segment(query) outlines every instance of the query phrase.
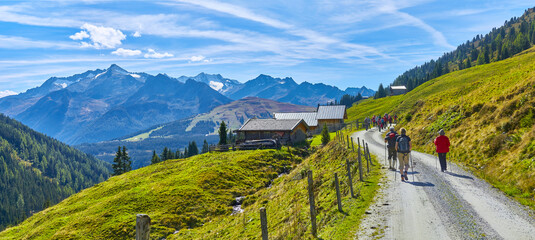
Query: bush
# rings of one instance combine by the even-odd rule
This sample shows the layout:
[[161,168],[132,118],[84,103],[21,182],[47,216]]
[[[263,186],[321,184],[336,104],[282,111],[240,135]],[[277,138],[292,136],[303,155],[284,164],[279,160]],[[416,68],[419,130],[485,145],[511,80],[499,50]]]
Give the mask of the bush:
[[497,154],[501,150],[505,143],[506,138],[507,140],[507,135],[505,134],[500,134],[496,136],[491,136],[487,139],[489,144],[489,148],[487,152],[487,156],[490,157],[491,157]]
[[325,125],[327,124],[324,124],[321,134],[322,136],[321,140],[323,145],[329,144],[327,143],[330,141],[330,137],[327,126]]
[[409,114],[405,116],[405,120],[407,123],[411,121],[412,120],[412,116],[413,115]]

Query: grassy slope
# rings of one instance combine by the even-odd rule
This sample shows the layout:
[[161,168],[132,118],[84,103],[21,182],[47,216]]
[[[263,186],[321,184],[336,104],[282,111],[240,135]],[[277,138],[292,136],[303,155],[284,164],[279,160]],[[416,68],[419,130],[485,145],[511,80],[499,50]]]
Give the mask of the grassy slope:
[[[285,151],[261,150],[206,154],[182,160],[172,160],[133,171],[115,177],[72,196],[60,203],[36,214],[19,225],[0,233],[0,239],[69,239],[132,239],[135,235],[135,213],[148,213],[152,219],[152,232],[151,236],[161,238],[173,233],[177,229],[197,227],[219,215],[229,215],[232,211],[230,204],[235,197],[250,194],[264,187],[281,172],[292,166],[289,156]],[[298,162],[302,159],[294,157],[292,162]]]
[[[290,156],[286,151],[266,150],[205,154],[182,160],[171,160],[129,172],[120,176],[113,177],[106,181],[72,196],[60,203],[36,214],[21,224],[0,233],[0,239],[132,239],[135,234],[135,213],[145,213],[152,217],[151,238],[158,239],[165,237],[169,239],[248,239],[260,237],[258,209],[263,206],[267,207],[270,236],[275,239],[310,238],[310,228],[305,174],[307,169],[313,169],[316,189],[316,205],[318,209],[318,236],[328,239],[349,239],[354,237],[359,221],[375,194],[380,176],[379,170],[373,168],[367,182],[359,183],[354,179],[356,189],[361,189],[359,199],[348,198],[348,188],[344,162],[346,158],[354,159],[356,155],[334,140],[330,143],[305,160],[295,155]],[[338,213],[333,182],[334,171],[339,173],[345,214]],[[238,196],[247,196],[243,204],[244,213],[232,215],[231,202]],[[277,178],[278,174],[292,169],[290,173]],[[265,188],[274,180],[271,187]],[[357,174],[355,166],[352,173]],[[178,234],[173,234],[176,230],[180,230]]]
[[406,127],[409,135],[413,138],[415,146],[420,150],[430,153],[434,151],[433,139],[439,129],[444,128],[452,143],[452,151],[449,158],[462,163],[480,176],[526,205],[535,207],[534,193],[535,189],[535,129],[534,125],[535,105],[535,47],[512,58],[498,62],[474,67],[461,71],[457,71],[429,81],[412,91],[402,96],[389,97],[377,100],[371,99],[362,102],[348,110],[349,120],[361,119],[374,114],[395,113],[403,119],[399,127]]
[[[355,199],[349,197],[349,189],[345,172],[345,159],[355,159],[356,154],[349,151],[342,145],[335,141],[331,141],[327,146],[319,150],[288,174],[277,178],[271,188],[266,188],[246,198],[244,202],[244,213],[232,216],[224,216],[204,225],[203,227],[181,231],[177,234],[171,236],[167,239],[261,239],[260,231],[259,208],[266,207],[268,222],[269,235],[270,239],[311,239],[306,171],[313,170],[317,211],[318,237],[325,239],[354,239],[361,218],[375,195],[381,175],[378,169],[373,168],[366,182],[360,183],[353,177],[355,193],[360,190],[360,197]],[[336,171],[339,176],[343,201],[344,214],[337,211],[336,194],[334,187],[334,175]],[[356,166],[352,169],[354,176],[358,174]]]

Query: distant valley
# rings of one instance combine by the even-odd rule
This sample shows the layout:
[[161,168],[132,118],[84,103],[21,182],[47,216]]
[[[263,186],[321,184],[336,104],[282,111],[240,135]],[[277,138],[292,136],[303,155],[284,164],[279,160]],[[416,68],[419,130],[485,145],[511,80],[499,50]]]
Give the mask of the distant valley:
[[218,106],[209,112],[192,117],[153,126],[149,128],[123,137],[118,140],[84,144],[75,146],[83,151],[94,155],[103,160],[110,162],[113,160],[114,154],[118,145],[124,145],[130,149],[134,168],[138,168],[150,164],[150,159],[153,149],[160,153],[164,146],[168,147],[175,151],[178,149],[182,150],[191,141],[195,141],[200,146],[205,139],[210,143],[217,143],[218,138],[217,133],[220,122],[224,120],[230,130],[237,130],[247,119],[255,117],[262,118],[272,118],[274,112],[292,112],[315,111],[315,107],[283,103],[267,99],[252,97],[247,97],[224,105]]

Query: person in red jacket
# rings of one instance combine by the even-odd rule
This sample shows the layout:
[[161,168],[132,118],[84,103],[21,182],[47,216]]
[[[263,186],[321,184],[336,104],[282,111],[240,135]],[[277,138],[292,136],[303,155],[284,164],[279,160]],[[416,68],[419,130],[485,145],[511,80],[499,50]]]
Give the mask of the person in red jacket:
[[441,171],[443,172],[447,170],[446,155],[449,151],[450,143],[449,139],[445,134],[444,130],[442,128],[439,132],[439,136],[434,140],[434,144],[436,145],[436,151],[438,154],[439,159],[441,167]]

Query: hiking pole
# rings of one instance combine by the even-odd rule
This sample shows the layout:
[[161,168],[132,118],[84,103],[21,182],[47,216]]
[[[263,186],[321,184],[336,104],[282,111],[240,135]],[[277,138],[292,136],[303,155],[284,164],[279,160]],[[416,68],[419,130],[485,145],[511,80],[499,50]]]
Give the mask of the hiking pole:
[[436,168],[438,171],[438,157],[439,159],[438,154],[437,152],[436,163]]
[[412,171],[413,177],[413,182],[416,180],[414,180],[415,178],[414,165],[412,157],[412,153],[410,153],[409,157],[410,155],[410,158]]
[[386,148],[386,142],[385,144],[385,167],[387,164],[387,156],[386,153],[387,155]]

